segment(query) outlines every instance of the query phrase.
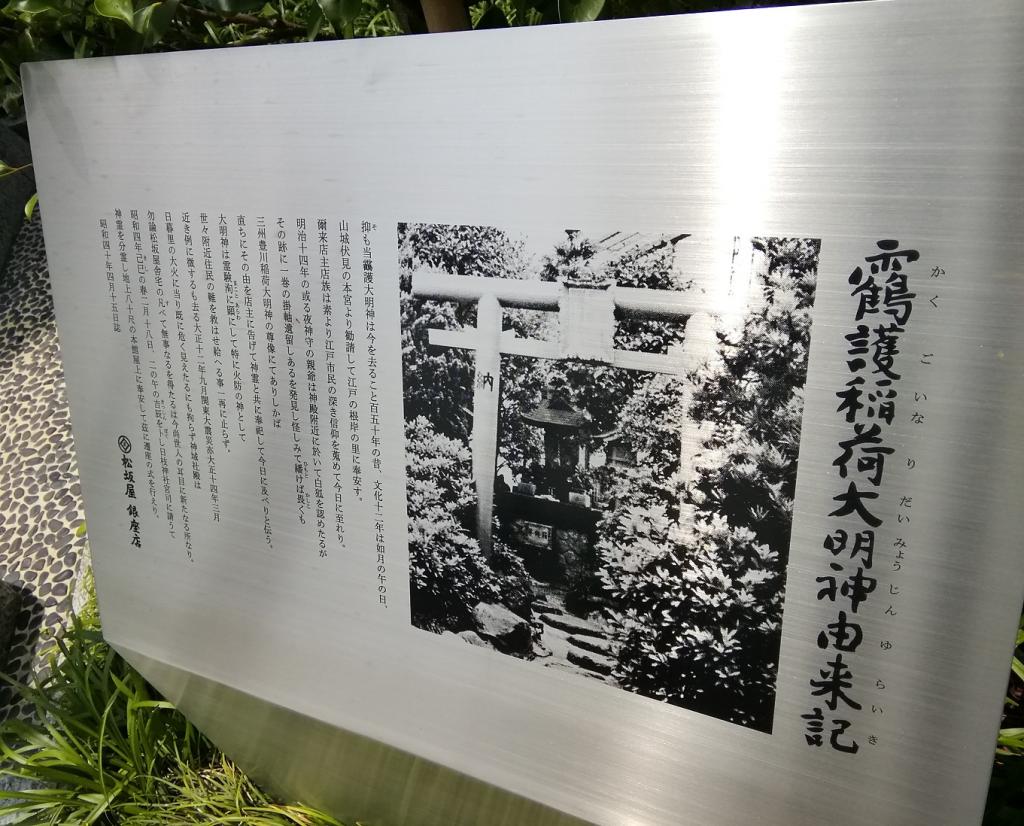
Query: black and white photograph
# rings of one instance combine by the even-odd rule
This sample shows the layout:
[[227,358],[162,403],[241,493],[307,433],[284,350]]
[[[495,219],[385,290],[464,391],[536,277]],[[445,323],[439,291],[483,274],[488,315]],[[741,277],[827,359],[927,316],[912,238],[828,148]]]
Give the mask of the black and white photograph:
[[531,663],[767,733],[772,725],[803,401],[820,242],[815,238],[713,237],[683,230],[665,233],[513,228],[411,223],[398,225],[412,624],[418,628]]

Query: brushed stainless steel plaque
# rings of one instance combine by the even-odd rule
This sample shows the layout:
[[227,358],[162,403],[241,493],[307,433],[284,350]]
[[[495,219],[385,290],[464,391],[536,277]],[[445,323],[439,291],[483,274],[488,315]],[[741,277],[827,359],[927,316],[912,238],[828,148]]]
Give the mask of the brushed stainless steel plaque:
[[108,638],[222,745],[283,794],[377,823],[951,824],[979,822],[1015,621],[1024,595],[1019,534],[1024,458],[1015,420],[1024,402],[1022,175],[1024,9],[1011,0],[964,3],[901,1],[736,12],[512,31],[31,64],[23,71],[34,157],[104,628]]

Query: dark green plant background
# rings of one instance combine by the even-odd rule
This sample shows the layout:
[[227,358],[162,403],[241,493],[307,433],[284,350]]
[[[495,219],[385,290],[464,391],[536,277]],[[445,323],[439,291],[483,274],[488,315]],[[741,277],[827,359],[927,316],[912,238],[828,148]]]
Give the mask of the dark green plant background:
[[9,0],[0,18],[0,113],[9,123],[21,121],[22,101],[18,71],[22,62],[36,60],[320,40],[344,37],[374,37],[427,32],[424,8],[441,6],[473,28],[493,28],[767,6],[794,5],[786,2],[710,2],[698,0],[483,0],[469,4],[454,0],[433,0],[422,5],[416,0],[156,0]]
[[[332,818],[299,807],[281,807],[259,791],[102,643],[95,622],[75,622],[64,645],[64,663],[42,685],[22,689],[37,704],[42,722],[34,726],[10,722],[0,729],[4,766],[0,772],[50,784],[51,790],[21,799],[20,812],[35,823],[337,823]],[[499,28],[743,8],[801,4],[797,2],[702,2],[698,0],[481,0],[472,4],[451,0],[353,0],[11,0],[0,12],[0,123],[24,133],[24,114],[19,69],[27,61],[363,37],[426,33],[439,8],[446,13],[450,28]],[[1009,685],[984,826],[1021,826],[1024,822],[1024,689],[1024,630],[1020,632]],[[21,174],[25,169],[0,162],[0,178]],[[200,812],[201,820],[185,819],[184,812]]]

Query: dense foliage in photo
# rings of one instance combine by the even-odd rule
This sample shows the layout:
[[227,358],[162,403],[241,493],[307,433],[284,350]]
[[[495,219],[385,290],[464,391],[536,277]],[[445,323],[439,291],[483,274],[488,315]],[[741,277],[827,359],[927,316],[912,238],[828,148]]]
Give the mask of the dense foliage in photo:
[[411,607],[413,623],[436,632],[470,630],[472,609],[479,603],[499,604],[529,618],[532,591],[529,578],[519,559],[500,542],[496,542],[490,559],[485,558],[473,533],[475,493],[471,477],[469,438],[472,422],[473,357],[471,351],[429,347],[428,329],[454,329],[475,324],[475,307],[415,299],[411,294],[412,270],[425,269],[466,276],[520,278],[525,270],[522,245],[495,228],[401,223],[398,229],[400,271],[404,400],[405,404]]
[[[694,376],[698,388],[690,400],[686,396],[687,380],[658,379],[630,405],[622,427],[642,460],[623,488],[600,545],[606,564],[601,574],[614,598],[623,639],[618,673],[625,688],[745,725],[770,730],[794,489],[818,245],[806,240],[762,240],[769,266],[763,276],[764,305],[748,317],[735,343],[722,335],[720,361]],[[682,485],[677,474],[680,448],[679,417],[684,406],[701,431],[693,481]]]
[[469,438],[472,410],[473,353],[455,348],[431,348],[428,343],[428,329],[455,329],[475,324],[475,306],[421,300],[411,296],[412,271],[435,271],[475,277],[521,278],[525,268],[522,245],[500,230],[491,227],[457,226],[430,224],[400,224],[398,230],[405,419],[410,420],[420,416],[427,418],[438,432],[465,441]]
[[[536,427],[523,426],[523,413],[535,407],[544,392],[557,394],[591,417],[593,446],[601,446],[609,433],[637,459],[633,467],[578,469],[565,480],[572,490],[593,491],[600,476],[607,497],[595,544],[570,553],[558,587],[568,609],[584,619],[595,612],[610,627],[616,684],[637,693],[755,728],[770,730],[810,330],[819,245],[806,239],[760,239],[754,242],[762,261],[750,309],[742,321],[717,319],[718,338],[713,353],[688,376],[669,376],[581,361],[505,357],[501,380],[499,471],[544,487],[543,446]],[[426,267],[450,274],[628,286],[687,292],[694,284],[673,263],[672,238],[649,238],[605,245],[574,230],[539,260],[526,260],[521,242],[493,228],[403,225],[399,232],[403,271],[403,348],[406,401],[414,624],[439,631],[469,628],[473,606],[484,601],[512,606],[515,577],[500,577],[476,545],[469,446],[473,379],[472,351],[428,346],[427,328],[460,329],[474,325],[473,305],[433,302],[410,296],[411,272]],[[619,349],[666,354],[686,339],[682,323],[622,317],[616,322],[615,343]],[[522,337],[549,339],[558,334],[556,315],[504,310],[504,327]],[[683,474],[681,421],[691,419],[696,450]],[[499,541],[501,558],[518,560],[516,552]]]
[[520,560],[499,542],[488,561],[470,531],[475,500],[472,483],[468,448],[461,442],[437,433],[425,418],[418,417],[407,424],[406,433],[410,585],[411,608],[414,625],[436,631],[457,631],[471,629],[471,610],[480,602],[502,604],[514,612],[528,615],[532,594],[529,578]]

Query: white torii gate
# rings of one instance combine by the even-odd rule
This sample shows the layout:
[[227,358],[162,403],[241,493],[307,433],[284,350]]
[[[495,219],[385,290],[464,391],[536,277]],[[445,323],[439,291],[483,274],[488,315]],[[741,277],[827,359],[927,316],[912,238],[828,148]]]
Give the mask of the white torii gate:
[[[462,276],[428,271],[413,274],[412,293],[416,298],[477,304],[477,327],[459,331],[430,329],[428,341],[433,346],[475,350],[473,417],[471,440],[472,472],[477,494],[477,536],[482,551],[489,557],[492,549],[493,488],[496,473],[501,354],[520,355],[551,359],[574,359],[655,373],[684,375],[713,354],[716,342],[712,318],[690,293],[624,287],[611,284],[559,283]],[[683,344],[666,355],[614,349],[616,309],[636,318],[656,320],[687,320]],[[502,332],[502,307],[559,312],[560,334],[558,342],[521,338],[510,332]],[[684,433],[692,430],[683,406],[680,423]]]

